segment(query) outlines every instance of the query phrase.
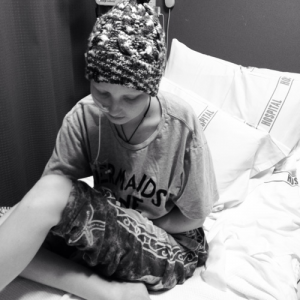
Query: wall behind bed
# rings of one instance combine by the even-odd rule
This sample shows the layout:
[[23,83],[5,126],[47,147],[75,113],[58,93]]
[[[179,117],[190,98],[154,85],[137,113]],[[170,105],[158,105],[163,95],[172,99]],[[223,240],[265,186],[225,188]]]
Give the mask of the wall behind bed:
[[78,0],[74,1],[64,0],[33,0],[7,1],[1,1],[0,10],[0,132],[0,206],[11,206],[18,202],[39,178],[52,152],[57,133],[61,125],[62,118],[75,103],[89,93],[89,83],[84,76],[84,52],[86,48],[88,36],[95,21],[95,0]]
[[[194,50],[245,66],[253,66],[263,68],[275,69],[280,71],[284,71],[300,73],[300,0],[240,0],[175,0],[175,7],[171,10],[171,14],[169,36],[169,41],[175,38]],[[157,0],[157,4],[162,6],[165,17],[165,22],[167,19],[167,10],[163,4],[164,0]]]

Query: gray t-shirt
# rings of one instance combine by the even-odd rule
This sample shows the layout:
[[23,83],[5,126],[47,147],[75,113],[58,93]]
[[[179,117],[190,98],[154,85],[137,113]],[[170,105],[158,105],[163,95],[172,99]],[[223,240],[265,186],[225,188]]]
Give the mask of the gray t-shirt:
[[94,175],[95,188],[102,186],[112,189],[115,193],[118,201],[121,206],[137,210],[150,219],[160,218],[166,214],[176,205],[186,217],[193,219],[205,218],[210,212],[214,202],[218,199],[218,192],[210,152],[199,121],[190,106],[175,95],[163,92],[157,95],[162,109],[162,118],[155,132],[143,143],[136,145],[131,145],[125,142],[119,137],[115,127],[99,110],[93,102],[92,97],[88,96],[77,103],[65,117],[57,138],[55,149],[44,171],[43,175],[54,173],[64,175],[72,179],[77,179]]

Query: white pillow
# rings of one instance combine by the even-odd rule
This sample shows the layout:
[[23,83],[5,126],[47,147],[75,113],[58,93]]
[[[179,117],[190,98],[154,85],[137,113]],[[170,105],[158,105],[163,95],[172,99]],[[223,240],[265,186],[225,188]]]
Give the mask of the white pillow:
[[172,47],[165,74],[165,77],[185,88],[190,90],[203,97],[223,110],[247,123],[252,126],[260,129],[270,134],[278,146],[287,155],[300,138],[300,120],[299,116],[300,108],[300,74],[288,73],[265,69],[252,68],[247,68],[216,58],[191,50],[183,44],[174,39],[172,43]]
[[203,98],[190,91],[186,90],[163,77],[160,85],[160,90],[175,94],[192,106],[202,125],[212,155],[220,197],[219,201],[214,206],[225,205],[225,207],[231,207],[243,201],[248,192],[248,187],[250,178],[259,173],[273,166],[286,156],[275,144],[267,133],[253,128],[241,121],[224,112]]

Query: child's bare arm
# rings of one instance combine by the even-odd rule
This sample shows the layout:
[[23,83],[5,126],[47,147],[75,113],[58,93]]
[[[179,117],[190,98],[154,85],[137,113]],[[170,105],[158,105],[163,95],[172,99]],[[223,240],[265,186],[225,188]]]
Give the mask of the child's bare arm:
[[187,231],[198,228],[202,226],[204,222],[204,219],[190,219],[183,215],[181,211],[176,207],[174,207],[171,212],[170,212],[166,215],[158,219],[156,219],[150,220],[154,223],[153,224],[163,229],[167,232],[172,234],[179,233]]

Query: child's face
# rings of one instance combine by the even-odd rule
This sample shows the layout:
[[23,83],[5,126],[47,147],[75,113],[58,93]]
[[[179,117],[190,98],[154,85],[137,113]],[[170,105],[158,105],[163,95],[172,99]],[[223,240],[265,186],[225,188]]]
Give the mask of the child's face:
[[137,90],[119,85],[102,82],[98,83],[92,80],[91,83],[91,94],[94,102],[107,117],[112,123],[120,125],[125,124],[130,121],[141,115],[145,110],[145,108],[148,104],[149,95],[141,91],[137,91]]

